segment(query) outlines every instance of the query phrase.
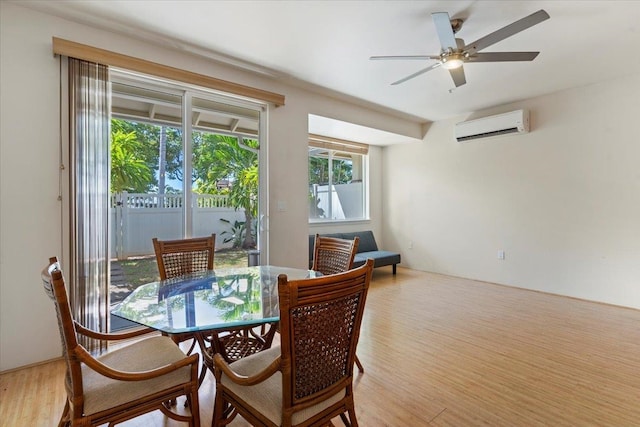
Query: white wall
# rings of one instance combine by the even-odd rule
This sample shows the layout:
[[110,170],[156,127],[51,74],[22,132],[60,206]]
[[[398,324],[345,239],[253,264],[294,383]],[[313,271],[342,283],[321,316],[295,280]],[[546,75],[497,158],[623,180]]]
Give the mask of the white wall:
[[[62,242],[70,238],[63,234],[61,205],[58,201],[59,133],[59,61],[52,55],[51,38],[55,36],[211,76],[284,94],[287,105],[270,110],[268,135],[270,226],[270,263],[298,267],[307,266],[308,222],[307,179],[308,114],[324,114],[340,120],[377,128],[414,137],[421,134],[420,124],[347,103],[208,61],[202,58],[152,45],[27,9],[17,5],[0,1],[0,88],[1,93],[0,130],[0,371],[59,357],[61,353],[53,306],[42,290],[39,274],[50,256],[62,254]],[[373,181],[380,183],[379,170],[371,170]],[[275,211],[278,201],[285,202],[285,211]],[[371,200],[381,200],[378,193]]]
[[[467,118],[433,123],[422,143],[386,148],[383,158],[385,246],[402,252],[403,266],[538,290],[640,309],[640,145],[636,129],[640,105],[640,74],[618,80],[565,91],[486,111],[486,115],[522,108],[531,109],[532,133],[504,136],[458,144],[453,137],[453,124]],[[498,250],[506,251],[506,260],[497,260]]]

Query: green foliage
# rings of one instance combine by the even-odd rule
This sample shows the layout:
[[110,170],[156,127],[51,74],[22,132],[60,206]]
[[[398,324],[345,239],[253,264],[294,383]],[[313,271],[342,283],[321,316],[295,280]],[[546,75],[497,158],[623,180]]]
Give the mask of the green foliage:
[[325,217],[325,213],[324,209],[323,209],[318,206],[321,200],[317,197],[311,193],[309,194],[310,212],[310,218],[323,218]]
[[[113,160],[114,146],[118,135],[133,135],[137,144],[127,146],[125,152],[121,154],[124,160],[135,158],[138,163],[143,162],[149,170],[149,174],[147,178],[147,185],[137,186],[145,188],[135,192],[145,192],[152,191],[158,184],[156,176],[159,168],[159,150],[161,126],[119,119],[111,119],[112,158]],[[182,129],[171,127],[165,127],[166,139],[166,155],[165,174],[169,179],[182,180],[182,160],[183,156],[182,147]],[[177,189],[167,187],[164,192],[175,193]],[[112,160],[112,170],[114,165]]]
[[[230,192],[254,192],[257,196],[258,174],[258,154],[240,146],[236,137],[199,132],[193,132],[193,160],[194,186],[198,193],[215,194],[217,181],[228,180],[232,183]],[[257,212],[257,206],[251,205],[255,198],[250,200],[241,198],[238,194],[235,199],[240,203],[237,208],[249,208],[254,216]],[[252,148],[258,148],[258,143],[254,140],[244,140],[245,144]]]
[[344,184],[349,183],[352,179],[352,160],[334,158],[332,162],[332,184]]
[[328,184],[328,178],[329,174],[328,171],[329,159],[320,157],[310,156],[309,159],[309,184]]
[[[249,149],[240,145],[237,137],[194,131],[192,135],[193,169],[192,177],[186,185],[193,183],[193,191],[202,194],[228,194],[231,207],[244,210],[245,218],[242,248],[253,248],[256,244],[256,233],[253,227],[258,211],[258,188],[259,182],[257,150],[258,140],[246,139],[243,142]],[[164,176],[170,180],[183,180],[183,168],[182,133],[181,129],[117,119],[112,119],[112,192],[150,192],[158,187],[158,174],[163,172],[159,165],[161,132],[165,137],[165,152]],[[170,193],[177,193],[181,190],[166,186],[161,192]],[[222,181],[228,181],[230,185],[227,189],[218,189],[217,184]]]
[[[329,158],[326,156],[309,156],[309,184],[329,185]],[[331,162],[332,172],[332,184],[338,184],[349,183],[352,179],[352,161],[349,159],[345,159],[334,157]]]
[[122,129],[118,129],[112,132],[111,153],[111,193],[117,193],[125,191],[134,192],[146,192],[151,188],[152,173],[150,169],[143,159],[137,156],[142,147],[134,132],[125,133]]
[[[238,138],[234,137],[198,132],[193,132],[193,164],[195,191],[200,193],[213,194],[217,189],[216,185],[218,181],[226,180],[230,181],[229,200],[232,206],[237,209],[243,209],[245,213],[245,231],[242,244],[242,248],[251,248],[256,246],[255,231],[252,226],[258,211],[258,188],[259,182],[257,153],[240,146]],[[244,143],[251,148],[258,148],[258,141],[245,139]]]
[[257,197],[258,195],[258,165],[254,164],[245,169],[237,171],[237,176],[229,192],[229,199],[232,205],[237,208],[249,209],[253,218],[257,217],[258,203]]
[[228,220],[221,218],[220,221],[225,223],[229,225],[230,229],[222,231],[219,236],[223,237],[223,243],[233,242],[233,248],[240,248],[244,239],[245,231],[245,222],[236,220],[233,224]]

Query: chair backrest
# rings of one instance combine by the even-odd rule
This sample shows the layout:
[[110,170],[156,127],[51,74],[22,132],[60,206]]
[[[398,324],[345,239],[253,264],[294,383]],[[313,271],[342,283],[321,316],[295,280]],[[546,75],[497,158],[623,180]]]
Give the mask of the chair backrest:
[[347,388],[350,395],[353,376],[354,360],[365,303],[373,268],[373,260],[368,260],[364,266],[343,273],[316,278],[288,281],[286,275],[278,276],[283,387],[283,404],[285,410],[296,405],[306,405],[324,400]]
[[322,236],[316,234],[315,240],[312,270],[320,272],[323,274],[328,275],[346,271],[352,268],[353,261],[359,244],[359,237],[356,236],[353,240]]
[[153,244],[160,276],[161,280],[169,279],[181,275],[213,269],[214,261],[215,239],[215,233],[208,237],[195,238],[176,240],[159,240],[153,237]]
[[75,349],[82,346],[78,343],[75,324],[72,314],[65,283],[64,277],[57,258],[53,257],[49,259],[49,266],[44,269],[41,275],[45,292],[54,302],[57,319],[62,343],[63,355],[67,364],[67,379],[65,383],[70,400],[82,398],[83,393],[83,388],[80,362],[69,355],[74,354]]

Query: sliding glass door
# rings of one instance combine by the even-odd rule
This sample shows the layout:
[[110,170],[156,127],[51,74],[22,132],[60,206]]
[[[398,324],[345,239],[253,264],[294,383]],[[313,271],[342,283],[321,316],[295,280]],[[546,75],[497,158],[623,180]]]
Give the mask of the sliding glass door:
[[[157,279],[157,269],[153,253],[152,238],[176,239],[216,234],[215,267],[248,265],[248,251],[260,250],[267,238],[259,224],[265,185],[260,173],[264,152],[261,132],[264,110],[262,105],[208,92],[192,87],[185,87],[123,72],[113,71],[112,76],[111,188],[111,304],[117,303],[139,285]],[[124,326],[113,323],[111,330],[116,330]]]

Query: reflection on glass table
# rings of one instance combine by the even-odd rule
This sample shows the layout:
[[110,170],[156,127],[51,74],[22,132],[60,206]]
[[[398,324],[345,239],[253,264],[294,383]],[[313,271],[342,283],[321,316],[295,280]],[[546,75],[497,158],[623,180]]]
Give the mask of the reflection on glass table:
[[308,270],[271,266],[256,266],[240,268],[219,269],[182,276],[162,281],[149,283],[139,287],[111,311],[113,315],[171,334],[212,330],[223,330],[236,326],[257,325],[279,321],[277,278],[279,274],[286,274],[290,280],[314,277],[321,274]]

